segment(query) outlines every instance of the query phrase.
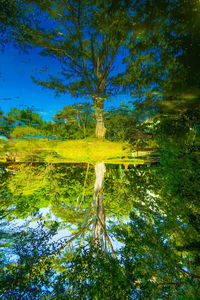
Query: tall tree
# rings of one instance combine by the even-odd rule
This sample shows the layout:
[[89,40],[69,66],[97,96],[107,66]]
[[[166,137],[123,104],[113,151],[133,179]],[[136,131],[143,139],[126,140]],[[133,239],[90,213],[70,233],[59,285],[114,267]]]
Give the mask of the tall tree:
[[74,96],[82,96],[92,98],[95,110],[96,126],[96,136],[100,138],[104,137],[106,131],[104,125],[103,113],[105,100],[110,96],[116,93],[116,89],[113,85],[113,73],[114,63],[119,62],[127,38],[130,25],[132,21],[127,15],[128,5],[128,1],[117,1],[118,5],[117,8],[113,6],[113,1],[107,4],[103,1],[89,0],[70,0],[66,1],[60,0],[56,0],[52,1],[48,0],[42,2],[34,0],[23,0],[24,4],[20,7],[25,16],[22,22],[18,22],[13,31],[17,42],[23,45],[28,45],[32,47],[40,47],[42,55],[47,55],[55,58],[59,60],[62,70],[60,78],[51,75],[45,80],[40,80],[34,79],[36,83],[54,90],[58,93],[70,93]]
[[[183,86],[181,82],[189,83],[188,78],[194,78],[192,70],[197,70],[194,57],[198,57],[197,45],[199,46],[198,40],[199,24],[198,18],[199,8],[197,0],[174,1],[158,0],[133,1],[125,0],[110,1],[106,2],[102,0],[70,0],[66,1],[60,0],[47,0],[42,2],[37,0],[23,0],[21,5],[22,21],[17,20],[12,24],[15,40],[21,44],[41,48],[41,54],[51,56],[59,60],[62,70],[58,77],[51,75],[45,79],[40,80],[34,79],[38,84],[53,89],[58,93],[70,93],[75,96],[91,97],[94,103],[96,122],[96,137],[104,137],[105,133],[103,113],[105,99],[117,92],[124,84],[136,97],[138,102],[145,100],[145,108],[155,108],[154,104],[164,96],[180,95]],[[16,2],[18,6],[21,1],[10,0],[9,3]],[[121,65],[123,58],[125,66]],[[114,73],[112,67],[117,67]]]

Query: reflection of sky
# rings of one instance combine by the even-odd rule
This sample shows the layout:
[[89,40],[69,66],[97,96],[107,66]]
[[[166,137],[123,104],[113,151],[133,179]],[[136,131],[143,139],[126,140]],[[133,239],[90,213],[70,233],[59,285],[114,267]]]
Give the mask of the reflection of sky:
[[[28,217],[24,219],[15,219],[9,222],[9,225],[3,227],[4,231],[8,233],[11,232],[27,231],[32,228],[33,229],[37,229],[38,227],[38,222],[34,220],[30,215],[29,217]],[[50,212],[50,208],[46,207],[39,210],[39,214],[42,218],[46,218],[46,221],[53,221],[62,222],[61,218],[56,218],[54,214]],[[64,237],[65,239],[73,233],[67,229],[60,229],[62,230],[58,230],[57,234],[54,236],[52,238],[49,242],[50,243],[56,242],[61,240],[62,242]],[[12,248],[6,247],[3,250],[4,254],[5,253],[6,257],[9,262],[16,262],[17,259],[18,261],[18,256],[14,254],[13,255]],[[72,227],[74,228],[73,224]]]
[[[59,229],[57,233],[51,240],[51,242],[64,241],[64,240],[68,241],[72,237],[74,232],[77,232],[77,229],[75,225],[71,224],[70,226],[70,230],[63,228],[65,229]],[[42,208],[39,213],[41,213],[43,217],[47,216],[48,215],[52,221],[56,221],[62,223],[63,223],[62,219],[57,217],[50,211],[50,207],[46,207],[48,208]],[[110,236],[109,230],[108,234],[111,240],[113,247],[115,251],[119,250],[121,248],[123,244],[115,239],[112,235],[112,233]],[[108,230],[110,224],[118,224],[118,222],[117,218],[107,218],[106,223],[106,229]],[[86,237],[91,236],[91,232],[92,231],[86,230],[84,234],[84,239],[86,242]],[[77,246],[77,239],[75,239],[69,246],[69,248],[75,246]],[[123,223],[125,224],[129,222],[129,218],[127,217],[128,218],[123,218]],[[34,222],[33,221],[30,225],[30,227],[36,227],[38,223]],[[69,223],[65,224],[69,227]],[[80,239],[81,235],[77,237]],[[107,247],[110,249],[107,243]]]
[[[65,106],[80,102],[84,102],[85,98],[73,98],[70,94],[55,96],[55,91],[43,88],[34,83],[30,77],[32,75],[37,79],[43,80],[47,77],[48,73],[56,75],[61,71],[58,61],[52,58],[39,55],[37,50],[30,50],[29,53],[25,53],[14,48],[10,45],[6,45],[4,51],[0,53],[0,107],[4,112],[8,112],[11,108],[15,107],[19,109],[25,109],[28,107],[32,107],[34,111],[38,112],[44,120],[51,120],[51,117],[55,114],[57,110],[61,110]],[[107,107],[119,105],[121,101],[125,102],[128,98],[124,96],[118,96],[111,102],[106,104]]]
[[[38,222],[35,220],[30,216],[24,219],[15,219],[9,222],[9,225],[5,226],[4,227],[5,232],[17,232],[31,229],[37,229],[38,227]],[[66,242],[72,238],[73,234],[73,233],[77,232],[76,226],[72,224],[66,223],[66,227],[70,225],[70,230],[66,228],[59,229],[55,235],[51,238],[49,242],[50,244],[56,242]],[[47,221],[56,221],[63,224],[62,227],[64,227],[64,225],[62,219],[55,216],[51,211],[50,207],[44,207],[46,208],[41,208],[39,211],[39,215]],[[18,261],[18,256],[12,253],[12,248],[6,247],[5,248],[5,253],[7,258],[9,262],[16,262],[17,259]],[[115,251],[119,250],[123,245],[124,244],[120,242],[115,239],[109,232],[108,233],[109,237],[112,243],[112,245]],[[108,231],[109,224],[117,224],[118,220],[113,218],[109,218],[106,222],[106,227]],[[80,239],[81,235],[78,238],[71,242],[69,246],[68,245],[68,249],[76,247],[80,244],[80,242],[77,244],[78,239]],[[83,244],[86,245],[86,238],[91,235],[91,231],[86,231],[84,234],[84,240]],[[110,248],[108,244],[107,242],[107,246],[110,251]],[[126,223],[125,219],[124,221],[124,225]]]

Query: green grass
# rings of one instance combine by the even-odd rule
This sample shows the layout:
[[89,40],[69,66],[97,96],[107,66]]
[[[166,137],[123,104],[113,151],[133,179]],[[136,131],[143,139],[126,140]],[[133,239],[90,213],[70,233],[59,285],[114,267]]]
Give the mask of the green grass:
[[35,156],[44,154],[44,160],[46,161],[53,160],[53,162],[87,162],[94,163],[98,161],[106,160],[112,158],[127,156],[130,151],[129,145],[125,143],[105,141],[100,140],[96,139],[74,140],[61,141],[49,140],[27,140],[13,139],[11,144],[9,140],[7,143],[7,147],[5,147],[4,156],[8,151],[13,154],[15,153],[17,158],[16,161],[22,161],[27,159],[32,156],[36,155]]
[[58,142],[57,147],[56,145],[55,151],[61,156],[69,160],[69,159],[75,161],[84,161],[94,163],[99,161],[103,161],[112,158],[126,156],[130,151],[128,144],[123,143],[119,143],[107,141],[103,141],[92,139],[94,140],[82,140],[70,141]]
[[[87,163],[94,164],[97,162],[103,161],[107,163],[121,164],[125,163],[130,164],[141,164],[146,162],[145,154],[144,152],[143,155],[145,157],[138,157],[130,158],[131,154],[131,149],[129,143],[119,142],[113,142],[106,140],[102,141],[94,138],[92,139],[72,140],[60,141],[43,139],[37,140],[22,140],[16,138],[11,141],[7,141],[4,145],[4,152],[2,157],[1,155],[0,161],[6,161],[6,152],[12,153],[11,156],[16,153],[16,162],[37,161],[43,162],[62,163]],[[148,154],[149,152],[145,153]]]

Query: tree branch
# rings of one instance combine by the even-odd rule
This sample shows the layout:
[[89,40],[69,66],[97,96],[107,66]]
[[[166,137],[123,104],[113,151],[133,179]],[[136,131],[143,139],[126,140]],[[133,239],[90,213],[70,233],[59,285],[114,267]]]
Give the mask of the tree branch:
[[193,277],[191,278],[199,279],[200,281],[200,275],[191,273],[181,268],[180,269],[181,271],[187,274],[187,275]]
[[114,258],[116,259],[117,258],[114,250],[111,242],[109,237],[108,236],[107,232],[100,219],[98,218],[100,225],[101,225],[104,232],[104,234],[107,240],[112,252]]

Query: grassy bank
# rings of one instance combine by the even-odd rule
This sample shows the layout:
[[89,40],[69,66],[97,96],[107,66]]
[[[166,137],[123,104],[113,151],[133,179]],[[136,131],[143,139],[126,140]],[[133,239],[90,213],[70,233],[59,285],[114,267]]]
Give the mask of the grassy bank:
[[7,155],[11,159],[15,157],[15,162],[28,161],[32,160],[59,162],[87,162],[94,163],[98,161],[101,161],[128,156],[130,152],[130,148],[128,144],[120,142],[111,142],[106,140],[104,141],[96,139],[75,140],[59,141],[42,139],[38,140],[27,140],[13,139],[12,141],[8,141],[4,142],[4,146],[1,152],[1,161],[5,160]]

